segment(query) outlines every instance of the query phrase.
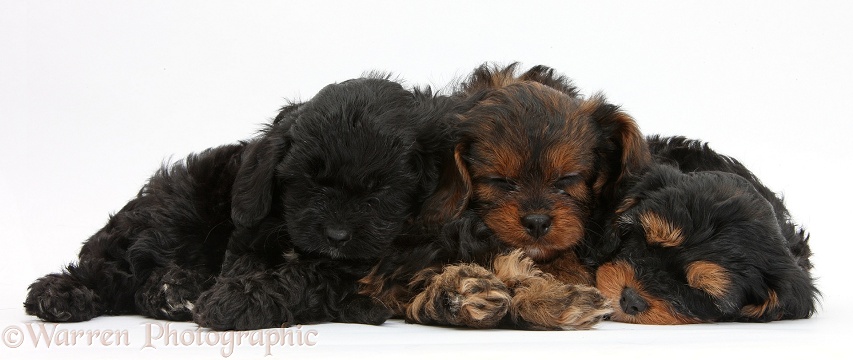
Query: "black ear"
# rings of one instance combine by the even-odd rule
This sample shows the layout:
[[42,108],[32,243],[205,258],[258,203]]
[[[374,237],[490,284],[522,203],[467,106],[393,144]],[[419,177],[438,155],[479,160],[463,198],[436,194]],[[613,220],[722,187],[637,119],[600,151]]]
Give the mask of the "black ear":
[[416,201],[420,208],[419,215],[434,220],[432,215],[435,211],[421,204],[435,202],[429,200],[435,193],[439,185],[443,171],[448,171],[445,167],[455,145],[454,124],[457,120],[454,115],[458,111],[457,106],[460,100],[448,96],[434,95],[430,88],[415,88],[413,91],[416,102],[410,110],[410,118],[413,122],[415,133],[415,141],[412,145],[412,149],[410,162],[418,177],[418,190],[419,196]]
[[290,128],[294,121],[293,114],[298,107],[297,105],[289,105],[283,109],[263,135],[249,142],[243,154],[240,167],[237,173],[232,192],[231,216],[235,225],[243,227],[253,227],[269,214],[275,193],[284,189],[276,189],[276,168],[290,148],[291,143]]

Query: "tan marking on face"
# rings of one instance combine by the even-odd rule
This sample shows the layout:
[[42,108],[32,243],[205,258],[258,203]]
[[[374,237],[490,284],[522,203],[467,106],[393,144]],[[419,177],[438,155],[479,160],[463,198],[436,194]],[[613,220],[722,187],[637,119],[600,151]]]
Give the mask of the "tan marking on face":
[[553,170],[555,178],[561,176],[566,173],[573,172],[578,172],[583,169],[581,156],[584,156],[576,144],[566,142],[553,145],[545,150],[543,156],[543,167]]
[[[679,313],[667,302],[648,294],[644,289],[642,284],[636,279],[634,270],[631,265],[623,261],[617,261],[602,265],[596,272],[596,286],[601,292],[613,305],[614,311],[611,315],[611,320],[622,322],[642,324],[653,324],[668,325],[697,323],[702,322]],[[624,287],[632,287],[649,305],[647,310],[634,316],[623,312],[619,303]]]
[[570,206],[554,206],[547,214],[551,216],[551,227],[547,234],[538,239],[531,237],[521,223],[521,219],[526,213],[521,212],[517,201],[504,201],[499,207],[490,210],[483,214],[483,220],[502,242],[510,246],[524,250],[527,255],[537,262],[547,261],[570,249],[581,242],[584,232],[582,219],[584,215],[572,210]]
[[471,145],[476,150],[472,151],[480,156],[476,166],[472,166],[470,170],[473,177],[478,177],[499,176],[507,178],[517,178],[521,176],[524,164],[529,161],[529,155],[522,149],[501,144],[478,143]]
[[727,293],[731,283],[730,277],[727,270],[717,264],[707,261],[695,261],[687,265],[686,274],[688,285],[693,288],[702,290],[716,298],[723,298]]
[[673,247],[681,245],[684,239],[681,229],[680,229],[656,213],[651,212],[647,212],[640,215],[639,219],[642,225],[646,235],[646,239],[649,244],[665,247]]

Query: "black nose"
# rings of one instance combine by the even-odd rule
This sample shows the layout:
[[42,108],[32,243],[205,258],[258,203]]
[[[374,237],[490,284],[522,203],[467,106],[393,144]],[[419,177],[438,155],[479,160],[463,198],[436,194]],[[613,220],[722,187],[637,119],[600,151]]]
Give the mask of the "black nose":
[[523,225],[528,233],[535,238],[541,237],[547,233],[550,229],[552,217],[544,214],[534,214],[525,216],[521,220],[522,225]]
[[637,291],[630,287],[627,287],[622,290],[620,301],[620,306],[622,310],[626,313],[630,315],[636,315],[643,312],[648,309],[649,305],[642,297]]
[[332,245],[340,245],[344,243],[350,239],[351,235],[350,231],[346,229],[338,227],[327,227],[325,231],[326,236]]

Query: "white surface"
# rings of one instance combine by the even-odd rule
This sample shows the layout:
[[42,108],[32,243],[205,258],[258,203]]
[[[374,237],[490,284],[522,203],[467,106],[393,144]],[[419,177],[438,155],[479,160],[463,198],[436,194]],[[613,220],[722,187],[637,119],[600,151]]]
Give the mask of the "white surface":
[[[187,153],[249,137],[288,99],[309,99],[322,85],[358,76],[369,69],[394,71],[413,84],[444,85],[485,61],[548,64],[571,77],[586,95],[601,90],[636,118],[645,133],[680,134],[704,139],[721,152],[737,156],[771,188],[784,193],[793,215],[811,231],[818,285],[824,294],[822,308],[814,319],[766,324],[724,324],[670,327],[605,324],[589,332],[476,331],[423,327],[393,322],[377,327],[340,324],[313,325],[319,336],[314,347],[272,348],[272,355],[427,357],[439,353],[453,357],[584,356],[747,358],[849,357],[850,329],[850,216],[851,102],[853,91],[851,6],[843,2],[749,2],[578,3],[520,1],[461,4],[434,1],[408,5],[391,2],[343,3],[321,2],[289,3],[156,1],[137,2],[11,1],[0,1],[0,227],[0,330],[40,323],[24,314],[21,305],[29,282],[74,259],[80,245],[132,196],[161,162],[184,157]],[[68,357],[219,356],[220,346],[174,346],[143,349],[145,323],[163,324],[138,317],[103,317],[87,323],[63,325],[58,330],[128,330],[130,345],[123,347],[33,345],[28,333],[17,349],[0,342],[0,358],[53,355]],[[263,346],[238,348],[232,357],[263,357]]]

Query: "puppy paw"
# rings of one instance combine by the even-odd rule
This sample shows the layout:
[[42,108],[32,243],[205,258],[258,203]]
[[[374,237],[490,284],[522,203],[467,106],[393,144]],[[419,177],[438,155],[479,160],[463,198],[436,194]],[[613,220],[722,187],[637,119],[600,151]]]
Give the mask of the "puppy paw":
[[289,313],[285,306],[284,291],[278,285],[274,276],[268,273],[260,273],[238,277],[220,277],[210,289],[202,293],[195,302],[193,312],[193,321],[201,326],[220,331],[229,330],[251,330],[286,326],[289,318]]
[[372,325],[380,325],[393,315],[393,312],[385,305],[379,301],[371,297],[362,295],[353,295],[346,299],[339,319],[341,322],[367,324]]
[[441,273],[432,275],[431,279],[427,280],[425,289],[416,296],[407,310],[407,321],[416,323],[461,326],[476,328],[495,328],[508,311],[511,297],[507,288],[493,273],[477,265],[467,264],[446,266]]
[[568,285],[548,279],[531,279],[535,282],[515,289],[515,294],[512,299],[512,317],[519,327],[534,330],[576,330],[589,329],[599,322],[612,311],[609,301],[595,288],[582,285]]
[[100,303],[98,295],[91,289],[65,274],[50,274],[35,281],[29,288],[29,292],[24,304],[25,310],[27,314],[36,316],[46,321],[55,322],[75,322],[86,321],[103,314],[103,307]]
[[204,289],[210,286],[213,278],[208,275],[195,271],[174,266],[160,269],[152,273],[145,285],[137,292],[136,297],[137,308],[141,314],[160,319],[179,321],[187,321],[192,319],[192,311],[195,307],[194,303]]

